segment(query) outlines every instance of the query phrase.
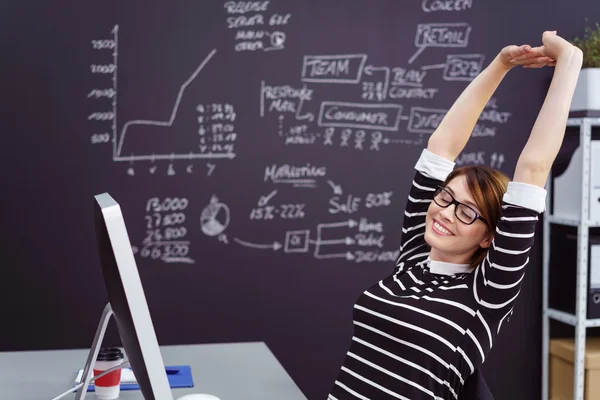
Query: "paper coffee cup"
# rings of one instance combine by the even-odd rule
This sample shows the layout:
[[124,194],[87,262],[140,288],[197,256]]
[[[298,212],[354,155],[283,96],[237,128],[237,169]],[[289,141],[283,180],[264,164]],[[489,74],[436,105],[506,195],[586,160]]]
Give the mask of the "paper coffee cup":
[[[111,400],[118,399],[120,391],[121,370],[120,368],[99,378],[94,381],[96,397],[101,400]],[[106,348],[100,350],[95,364],[93,370],[95,376],[108,369],[122,364],[123,360],[123,354],[119,348]]]

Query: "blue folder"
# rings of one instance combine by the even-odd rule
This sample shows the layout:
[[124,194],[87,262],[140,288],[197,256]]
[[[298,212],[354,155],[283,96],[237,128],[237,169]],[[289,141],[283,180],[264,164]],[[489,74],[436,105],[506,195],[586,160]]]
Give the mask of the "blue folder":
[[[189,388],[194,387],[193,379],[191,371],[191,367],[188,365],[174,365],[172,366],[167,366],[166,369],[176,369],[180,370],[176,373],[167,374],[168,381],[171,388]],[[138,384],[126,383],[121,383],[120,389],[124,391],[129,390],[139,390],[140,388]],[[91,383],[88,388],[88,392],[95,391],[95,387],[93,383]]]

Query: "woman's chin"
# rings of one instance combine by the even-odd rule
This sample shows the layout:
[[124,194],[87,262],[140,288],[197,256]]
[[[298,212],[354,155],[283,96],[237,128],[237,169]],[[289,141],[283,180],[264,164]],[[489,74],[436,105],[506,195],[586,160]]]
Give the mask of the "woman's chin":
[[436,247],[440,245],[446,244],[452,240],[453,236],[437,234],[431,230],[427,228],[424,237],[425,241],[432,247],[434,247],[434,245],[438,245]]

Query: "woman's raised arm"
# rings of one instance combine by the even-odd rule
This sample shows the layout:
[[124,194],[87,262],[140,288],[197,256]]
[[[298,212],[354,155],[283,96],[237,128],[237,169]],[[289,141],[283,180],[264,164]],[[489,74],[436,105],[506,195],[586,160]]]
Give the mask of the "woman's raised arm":
[[554,32],[543,32],[543,46],[532,50],[533,53],[549,56],[556,60],[556,65],[551,84],[527,142],[518,160],[513,180],[538,186],[544,188],[548,174],[561,146],[565,132],[569,110],[582,62],[583,55],[581,50],[573,46]]
[[538,68],[554,61],[548,56],[533,52],[529,45],[516,46],[512,45],[504,48],[494,59],[464,90],[452,106],[428,141],[427,149],[433,153],[446,159],[452,161],[460,154],[467,142],[483,109],[508,71],[513,67],[519,65]]

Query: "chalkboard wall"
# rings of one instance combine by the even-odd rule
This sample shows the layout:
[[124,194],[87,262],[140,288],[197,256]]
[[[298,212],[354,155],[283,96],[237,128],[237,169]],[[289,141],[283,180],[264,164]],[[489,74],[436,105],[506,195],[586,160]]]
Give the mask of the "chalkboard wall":
[[[2,192],[3,216],[0,350],[74,348],[89,347],[106,298],[95,246],[92,209],[93,195],[107,191],[121,204],[160,344],[264,341],[309,399],[326,398],[350,341],[352,304],[361,291],[392,271],[399,244],[403,209],[416,161],[429,136],[459,93],[506,44],[539,43],[543,29],[556,29],[566,37],[582,34],[585,17],[600,20],[600,3],[590,1],[358,0],[234,2],[197,1],[3,2],[0,14],[3,42],[2,81]],[[512,70],[486,108],[458,165],[487,164],[511,175],[544,97],[552,70]],[[540,234],[515,312],[483,368],[497,399],[531,399],[540,397],[541,261]],[[118,344],[114,325],[106,341]]]

